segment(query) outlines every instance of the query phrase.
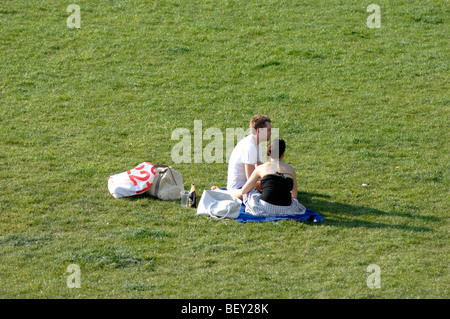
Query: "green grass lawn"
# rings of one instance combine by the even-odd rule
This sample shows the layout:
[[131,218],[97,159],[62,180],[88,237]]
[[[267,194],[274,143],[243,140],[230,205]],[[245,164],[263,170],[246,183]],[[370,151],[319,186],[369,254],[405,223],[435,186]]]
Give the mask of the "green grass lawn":
[[[261,0],[255,1],[109,0],[99,1],[1,0],[0,13],[0,298],[421,298],[449,298],[448,246],[449,144],[449,7],[447,1],[289,1]],[[195,210],[182,208],[179,201],[166,202],[144,197],[116,200],[107,192],[108,176],[128,170],[145,161],[171,165],[183,175],[186,190],[194,182],[200,192],[214,184],[226,185],[227,161],[213,163],[175,163],[170,154],[177,141],[170,138],[176,127],[193,131],[195,120],[202,120],[203,129],[247,128],[251,116],[258,113],[267,114],[288,144],[285,159],[297,169],[300,202],[322,215],[326,222],[317,224],[288,221],[242,224],[232,220],[221,221],[195,215]],[[373,2],[381,7],[381,28],[368,29],[366,7]],[[66,7],[73,2],[80,6],[81,28],[68,28]],[[367,267],[372,264],[380,266],[381,288],[369,289]],[[81,288],[67,288],[68,265],[80,266]]]

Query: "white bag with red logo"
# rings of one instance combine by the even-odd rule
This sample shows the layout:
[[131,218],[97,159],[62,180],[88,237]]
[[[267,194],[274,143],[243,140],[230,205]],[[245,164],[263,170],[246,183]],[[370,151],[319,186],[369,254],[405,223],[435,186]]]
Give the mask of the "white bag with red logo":
[[121,173],[110,176],[108,182],[108,188],[113,197],[118,198],[128,197],[142,194],[149,190],[151,187],[156,174],[155,168],[150,162],[145,162],[140,164],[133,169],[126,172]]

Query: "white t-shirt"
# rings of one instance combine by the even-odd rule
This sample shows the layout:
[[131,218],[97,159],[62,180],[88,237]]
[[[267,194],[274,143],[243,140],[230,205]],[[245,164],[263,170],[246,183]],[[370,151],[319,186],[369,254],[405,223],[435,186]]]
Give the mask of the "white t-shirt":
[[262,162],[261,143],[257,146],[253,136],[250,134],[238,142],[236,146],[233,150],[230,156],[229,160],[228,169],[227,188],[228,190],[235,189],[239,189],[246,183],[247,179],[245,172],[245,164],[255,165],[258,162]]

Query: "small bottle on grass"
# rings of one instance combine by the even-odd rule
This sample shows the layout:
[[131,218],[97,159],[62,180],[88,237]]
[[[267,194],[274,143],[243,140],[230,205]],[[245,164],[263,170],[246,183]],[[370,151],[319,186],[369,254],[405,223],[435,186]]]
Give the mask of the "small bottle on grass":
[[197,199],[197,195],[195,189],[195,185],[193,184],[191,184],[191,187],[188,198],[188,207],[194,208],[198,207],[196,205]]

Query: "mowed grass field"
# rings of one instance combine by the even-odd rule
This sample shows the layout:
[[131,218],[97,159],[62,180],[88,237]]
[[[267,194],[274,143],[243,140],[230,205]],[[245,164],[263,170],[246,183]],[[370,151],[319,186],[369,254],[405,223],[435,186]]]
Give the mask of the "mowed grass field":
[[[0,298],[342,298],[449,298],[449,131],[449,5],[447,1],[340,1],[236,1],[142,1],[51,1],[1,0],[0,13]],[[194,209],[181,208],[179,201],[162,201],[150,198],[114,199],[107,190],[108,176],[131,169],[143,161],[169,165],[182,173],[186,190],[194,182],[199,194],[215,183],[225,188],[227,169],[225,151],[222,161],[194,163],[194,148],[191,163],[175,163],[170,152],[179,141],[170,139],[176,128],[188,128],[194,141],[194,121],[202,120],[202,131],[217,127],[225,136],[227,128],[247,128],[251,116],[260,113],[271,117],[272,125],[287,142],[286,161],[296,168],[299,185],[299,201],[326,219],[320,224],[287,221],[243,224],[232,220],[220,221],[197,215]],[[381,28],[368,28],[366,7],[374,2],[381,8]],[[80,6],[81,28],[69,28],[67,6],[73,3]],[[69,288],[67,267],[73,263],[80,267],[81,288]],[[369,265],[378,265],[380,272],[380,288],[368,288]],[[213,141],[204,139],[204,148]]]

